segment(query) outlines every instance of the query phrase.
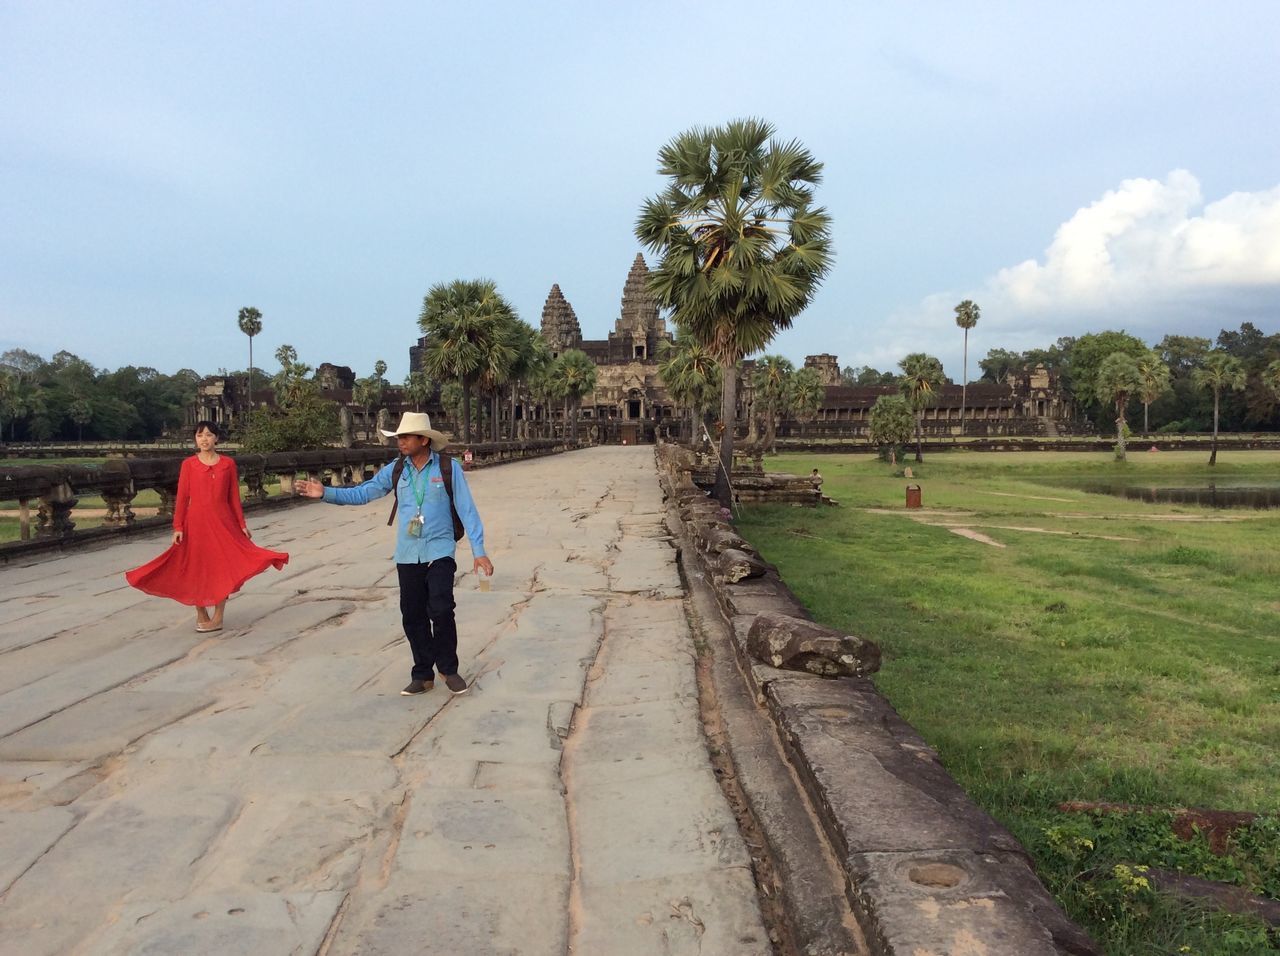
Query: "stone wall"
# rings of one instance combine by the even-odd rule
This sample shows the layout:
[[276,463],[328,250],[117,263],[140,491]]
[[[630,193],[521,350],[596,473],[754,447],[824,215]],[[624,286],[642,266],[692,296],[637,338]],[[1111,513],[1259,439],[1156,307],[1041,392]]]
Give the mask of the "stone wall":
[[[21,538],[17,541],[0,544],[0,564],[51,549],[109,543],[131,532],[170,528],[181,465],[187,454],[158,458],[114,458],[100,464],[55,464],[0,467],[0,501],[18,501]],[[334,486],[366,481],[397,454],[390,446],[355,449],[331,449],[263,455],[233,454],[241,478],[247,486],[244,509],[295,504],[292,486],[295,475],[307,474]],[[567,441],[549,439],[518,442],[475,443],[468,447],[473,459],[463,466],[470,469],[563,452],[577,446]],[[101,495],[108,511],[100,527],[77,531],[74,510],[81,496]],[[155,490],[161,498],[157,516],[139,519],[131,507],[139,490]],[[278,479],[281,495],[269,497],[267,485]],[[450,448],[450,452],[461,458],[462,448]]]

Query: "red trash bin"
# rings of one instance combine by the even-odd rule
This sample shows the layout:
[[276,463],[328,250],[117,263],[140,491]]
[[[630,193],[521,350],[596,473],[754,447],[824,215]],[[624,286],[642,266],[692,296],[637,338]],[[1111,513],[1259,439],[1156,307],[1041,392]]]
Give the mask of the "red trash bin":
[[906,487],[906,508],[921,508],[922,504],[921,490],[921,486],[917,484],[911,484]]

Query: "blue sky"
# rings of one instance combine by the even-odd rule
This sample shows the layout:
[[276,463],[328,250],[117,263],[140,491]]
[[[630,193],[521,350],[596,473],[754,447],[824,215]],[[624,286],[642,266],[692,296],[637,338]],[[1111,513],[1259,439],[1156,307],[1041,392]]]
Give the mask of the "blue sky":
[[623,280],[639,247],[631,232],[641,200],[661,190],[656,150],[679,131],[751,114],[767,119],[826,163],[819,198],[834,218],[837,264],[810,308],[769,349],[795,359],[826,350],[846,364],[892,368],[907,351],[931,351],[958,380],[962,338],[951,311],[960,298],[975,298],[984,315],[970,338],[970,377],[988,348],[1045,346],[1060,336],[1121,327],[1154,341],[1167,332],[1206,335],[1252,320],[1268,333],[1280,330],[1280,4],[1256,2],[1003,3],[989,2],[629,3],[113,3],[5,0],[0,22],[0,350],[71,351],[100,367],[244,368],[248,349],[235,317],[248,304],[264,313],[254,363],[274,372],[273,350],[289,342],[306,362],[346,364],[363,376],[382,357],[394,382],[404,377],[423,296],[434,282],[488,276],[534,326],[552,283],[559,283],[589,338],[604,338],[618,316]]

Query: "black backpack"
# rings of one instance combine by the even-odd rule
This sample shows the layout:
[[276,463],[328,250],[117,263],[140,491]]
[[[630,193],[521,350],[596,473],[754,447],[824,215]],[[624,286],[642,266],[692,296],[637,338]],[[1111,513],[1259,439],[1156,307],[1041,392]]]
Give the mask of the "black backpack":
[[[438,452],[441,475],[449,501],[453,525],[454,541],[460,540],[465,533],[464,528],[454,504],[452,477],[452,456]],[[387,523],[389,527],[393,523],[398,509],[398,484],[407,460],[404,456],[399,456],[395,463],[392,474],[393,495],[394,499],[392,508]]]

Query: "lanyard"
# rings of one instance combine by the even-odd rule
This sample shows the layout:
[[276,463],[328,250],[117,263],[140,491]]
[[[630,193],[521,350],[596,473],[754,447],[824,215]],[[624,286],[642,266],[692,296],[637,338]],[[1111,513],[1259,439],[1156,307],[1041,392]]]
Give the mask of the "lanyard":
[[422,515],[422,507],[429,482],[424,480],[420,490],[418,480],[419,476],[429,476],[430,464],[430,458],[425,467],[420,473],[411,460],[409,463],[411,487],[418,507],[418,515]]

